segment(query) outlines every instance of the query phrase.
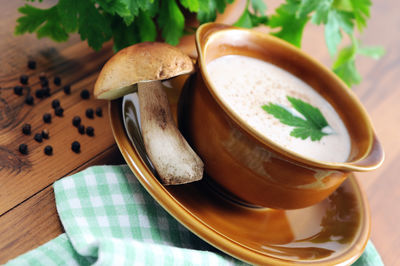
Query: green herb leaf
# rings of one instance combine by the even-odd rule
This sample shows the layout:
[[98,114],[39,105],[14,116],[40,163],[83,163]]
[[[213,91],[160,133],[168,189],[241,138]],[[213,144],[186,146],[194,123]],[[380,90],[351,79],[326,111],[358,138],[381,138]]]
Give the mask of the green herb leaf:
[[216,9],[216,5],[214,1],[208,0],[204,0],[199,2],[199,11],[197,14],[197,19],[199,20],[200,24],[213,21],[215,20],[217,12]]
[[155,23],[147,12],[140,11],[135,24],[138,26],[139,30],[140,37],[140,41],[144,42],[145,41],[154,41],[156,38],[157,33]]
[[166,42],[170,44],[174,45],[178,44],[180,38],[183,34],[184,24],[184,17],[181,11],[178,6],[174,0],[163,0],[160,7],[158,20],[158,24],[161,29],[162,27],[162,35]]
[[297,17],[304,17],[315,10],[316,10],[320,3],[324,1],[318,0],[302,0],[298,8],[297,15]]
[[342,39],[341,28],[347,33],[351,35],[353,31],[353,23],[351,19],[351,14],[342,11],[332,10],[329,12],[327,22],[325,26],[325,38],[329,53],[333,56],[336,54],[337,48]]
[[75,32],[78,28],[78,17],[79,1],[81,0],[59,0],[58,4],[56,6],[60,21],[67,32]]
[[234,26],[239,27],[248,28],[252,28],[253,26],[252,19],[249,12],[246,8],[240,17],[234,24]]
[[299,99],[287,96],[288,101],[290,102],[294,109],[304,116],[304,119],[295,115],[284,107],[276,104],[270,103],[267,105],[263,105],[262,108],[267,112],[272,115],[276,118],[283,124],[290,126],[295,127],[291,132],[290,135],[297,138],[306,139],[309,137],[313,141],[319,140],[324,136],[329,135],[321,130],[326,127],[329,126],[326,120],[322,114],[319,109]]
[[198,12],[200,7],[199,1],[197,0],[180,0],[180,3],[191,12]]
[[[315,4],[311,7],[316,10],[315,11],[313,15],[311,20],[314,24],[318,25],[327,23],[329,11],[330,11],[332,6],[333,0],[323,0],[319,1],[317,0]],[[307,11],[309,12],[309,13],[313,11],[310,7]]]
[[370,17],[370,8],[372,4],[370,0],[350,0],[357,26],[360,31],[362,31],[366,26],[367,19]]
[[249,4],[249,0],[247,0],[246,5],[242,14],[238,20],[234,23],[234,26],[246,28],[250,28],[253,26],[252,21],[250,14],[250,13],[248,10]]
[[267,7],[264,1],[262,0],[251,0],[251,4],[255,14],[262,15],[264,15],[267,9]]
[[322,114],[319,109],[299,99],[292,97],[288,96],[287,98],[294,108],[305,117],[308,122],[309,120],[311,124],[312,124],[317,128],[322,129],[327,126],[328,126],[328,124],[326,120]]
[[95,0],[104,11],[112,15],[116,14],[123,18],[126,24],[128,25],[133,22],[134,17],[131,12],[127,4],[122,1],[124,0]]
[[113,50],[116,52],[128,46],[138,42],[140,41],[138,31],[136,25],[133,23],[128,26],[124,23],[123,19],[117,16],[107,16],[110,22],[110,24],[113,30],[112,32],[113,36],[114,43]]
[[281,28],[278,32],[271,33],[274,35],[289,42],[298,47],[301,47],[301,42],[304,28],[309,19],[309,16],[298,17],[297,13],[300,6],[300,2],[293,0],[286,0],[286,3],[282,5],[276,9],[276,14],[272,16],[269,21],[269,26],[272,28]]
[[361,81],[361,77],[359,73],[356,68],[355,60],[357,55],[361,55],[368,56],[372,58],[377,59],[384,55],[385,51],[382,47],[372,46],[361,46],[352,34],[352,44],[340,50],[336,59],[333,64],[332,68],[335,73],[350,87],[355,84],[359,84]]
[[247,0],[247,2],[244,10],[242,14],[238,20],[234,24],[234,26],[246,28],[251,28],[257,26],[261,24],[267,24],[268,20],[267,16],[263,15],[266,9],[266,6],[262,1],[258,0],[252,0],[251,2],[254,12],[251,12],[249,8],[250,4],[250,0]]
[[216,19],[217,12],[222,13],[225,11],[226,5],[233,2],[235,0],[200,0],[199,3],[199,10],[197,14],[197,19],[199,20],[200,24],[213,21]]
[[[70,33],[78,32],[83,40],[87,40],[89,45],[96,50],[100,49],[105,41],[113,38],[115,51],[138,42],[155,40],[159,31],[165,41],[174,45],[178,43],[180,38],[185,32],[183,11],[196,12],[200,24],[205,22],[214,21],[218,13],[223,13],[227,5],[235,0],[59,0],[52,8],[42,9],[27,4],[18,9],[22,16],[16,20],[15,34],[36,33],[38,38],[48,37],[56,41],[66,41]],[[300,47],[305,25],[311,20],[315,25],[325,25],[325,38],[330,55],[336,57],[333,69],[349,86],[360,82],[361,78],[355,67],[355,57],[359,54],[377,58],[383,55],[384,49],[377,47],[362,47],[352,44],[352,48],[344,49],[338,53],[338,47],[342,41],[342,34],[346,33],[353,39],[355,24],[360,31],[364,29],[370,14],[371,0],[287,0],[276,9],[276,13],[269,18],[265,15],[266,7],[264,0],[247,0],[246,7],[239,19],[234,25],[249,28],[263,24],[268,25],[273,29],[272,34],[293,44]],[[42,2],[42,0],[25,0],[29,2]]]
[[224,13],[226,6],[229,3],[231,3],[235,0],[210,0],[212,1],[216,2],[215,3],[216,8],[219,14],[220,12],[220,14]]
[[80,35],[82,40],[87,40],[89,45],[95,50],[99,50],[104,42],[108,41],[112,36],[112,31],[110,25],[105,17],[100,13],[98,9],[88,1],[79,1],[79,23],[78,21],[79,30],[78,31]]
[[382,57],[385,53],[385,49],[383,47],[379,46],[363,46],[358,49],[358,54],[370,57],[374,59],[378,59]]
[[26,5],[18,9],[20,13],[26,15],[21,17],[17,20],[18,24],[15,30],[15,34],[18,35],[28,32],[32,33],[36,31],[36,34],[39,39],[45,37],[49,37],[55,41],[61,42],[62,41],[66,41],[68,38],[68,34],[60,22],[58,18],[58,12],[56,7],[52,7],[48,9],[41,9],[28,5]]
[[152,1],[146,0],[121,0],[127,7],[129,9],[132,16],[135,17],[139,14],[139,10],[141,10],[145,11],[151,8],[152,4],[155,1],[153,0]]

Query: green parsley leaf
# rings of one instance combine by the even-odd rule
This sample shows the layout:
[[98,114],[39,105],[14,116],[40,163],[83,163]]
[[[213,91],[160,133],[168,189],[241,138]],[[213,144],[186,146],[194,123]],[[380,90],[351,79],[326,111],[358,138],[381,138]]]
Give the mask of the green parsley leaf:
[[163,0],[160,7],[158,21],[158,25],[162,30],[162,35],[166,42],[170,44],[174,45],[178,44],[180,38],[183,34],[184,24],[184,17],[181,11],[178,6],[174,0]]
[[304,17],[308,15],[310,13],[317,9],[322,2],[326,2],[326,0],[302,0],[299,6],[297,13],[297,17]]
[[[343,3],[349,0],[342,1],[324,0],[302,0],[297,15],[299,18],[304,17],[308,15],[314,11],[311,21],[316,25],[320,25],[321,23],[325,25],[325,29],[324,33],[326,42],[330,55],[333,56],[336,54],[338,45],[342,42],[342,31],[346,32],[349,35],[353,34],[354,22],[354,14],[349,11],[347,6]],[[347,8],[343,8],[344,5]]]
[[244,10],[242,14],[238,20],[234,23],[234,26],[246,28],[251,28],[257,26],[261,24],[267,24],[268,21],[268,17],[263,15],[265,13],[259,13],[261,12],[265,12],[266,8],[265,4],[261,1],[257,0],[253,0],[251,1],[252,5],[253,10],[254,8],[254,13],[252,13],[249,9],[250,0],[247,0],[247,2]]
[[[155,1],[153,0],[152,1],[146,0],[121,0],[127,7],[130,11],[132,16],[135,17],[139,14],[139,10],[141,10],[145,11],[151,8],[152,4]],[[127,24],[129,24],[128,22]]]
[[[328,20],[328,15],[333,3],[333,0],[323,0],[319,1],[317,0],[317,5],[312,7],[315,9],[315,13],[312,15],[312,19],[311,20],[314,24],[319,25],[322,23],[322,24],[326,24]],[[310,12],[312,12],[312,10],[307,10]]]
[[357,55],[362,55],[370,57],[374,59],[378,59],[384,55],[385,51],[382,47],[376,46],[363,46],[357,41],[352,34],[352,44],[340,50],[336,59],[333,64],[332,68],[335,73],[350,87],[355,84],[359,84],[361,81],[361,77],[359,73],[356,68],[355,61]]
[[180,3],[191,12],[198,12],[200,7],[199,0],[180,0]]
[[79,19],[78,23],[79,29],[78,31],[80,35],[82,40],[87,40],[89,45],[94,48],[92,49],[98,50],[101,48],[103,43],[109,40],[112,36],[112,31],[110,25],[105,17],[99,11],[90,1],[84,1],[80,0],[79,3]]
[[317,128],[322,129],[327,126],[328,126],[328,124],[326,120],[322,114],[319,109],[299,99],[293,97],[287,96],[287,98],[294,108],[305,117],[307,121],[309,121]]
[[200,24],[213,21],[216,19],[217,11],[220,13],[223,13],[228,3],[231,3],[235,0],[200,0],[199,3],[199,10],[197,14],[197,19],[199,20]]
[[59,0],[58,4],[56,6],[60,21],[64,27],[67,32],[74,32],[78,29],[78,25],[79,3],[80,0]]
[[347,60],[349,61],[344,61],[343,63],[332,70],[350,87],[355,84],[359,84],[361,81],[361,76],[357,70],[355,64],[355,60]]
[[18,25],[16,26],[15,33],[16,35],[20,35],[27,32],[31,33],[36,31],[36,34],[39,39],[45,37],[49,37],[55,41],[61,42],[62,41],[66,41],[68,38],[68,34],[60,22],[58,18],[58,13],[56,7],[52,7],[48,9],[41,9],[28,5],[26,5],[18,9],[20,13],[26,15],[21,17],[17,21]]
[[276,14],[270,17],[269,24],[270,28],[281,28],[278,32],[271,33],[274,35],[289,42],[298,47],[301,47],[301,42],[304,28],[309,19],[309,16],[299,17],[296,14],[300,6],[300,2],[293,0],[286,0],[286,3],[282,5],[276,9]]
[[131,12],[127,4],[125,3],[121,0],[96,0],[96,1],[102,9],[103,10],[108,13],[112,15],[117,14],[124,19],[125,23],[128,25],[132,22],[134,17]]
[[246,3],[246,5],[242,14],[239,18],[234,24],[234,26],[246,28],[250,28],[253,26],[252,21],[250,14],[250,13],[248,10],[249,4],[249,0],[247,0]]
[[358,44],[354,38],[351,45],[340,50],[336,59],[332,67],[333,71],[349,86],[354,85],[352,84],[357,84],[361,81],[361,77],[359,73],[356,68],[355,63],[356,53],[357,55]]
[[116,52],[128,46],[138,42],[140,41],[138,31],[136,25],[137,24],[132,23],[128,26],[126,25],[121,17],[117,16],[107,16],[110,22],[111,28],[113,29],[112,33],[114,42],[113,49]]
[[18,11],[25,16],[23,16],[17,19],[17,25],[15,29],[15,35],[19,35],[23,34],[27,32],[32,33],[42,24],[46,21],[48,12],[53,12],[48,9],[40,9],[29,5],[25,5],[25,6],[19,8]]
[[361,32],[366,26],[367,19],[370,17],[370,8],[372,4],[370,0],[350,0],[351,5],[353,9],[353,11],[357,25],[358,28]]
[[358,49],[358,54],[370,57],[374,59],[378,59],[382,57],[385,53],[385,49],[383,47],[379,46],[363,46]]
[[224,12],[227,4],[232,3],[235,1],[233,0],[212,0],[210,1],[214,1],[216,6],[217,11],[221,14]]
[[245,8],[244,12],[242,14],[239,18],[233,25],[237,27],[250,28],[254,27],[253,26],[252,19],[248,10]]
[[[115,51],[138,42],[154,40],[160,32],[165,41],[173,45],[178,43],[181,36],[186,33],[193,33],[189,28],[185,29],[183,13],[188,12],[195,12],[200,23],[214,21],[218,13],[223,13],[227,5],[235,0],[59,0],[52,8],[42,9],[28,5],[23,6],[18,10],[22,15],[17,21],[14,34],[36,33],[38,38],[48,37],[56,41],[66,41],[70,33],[78,32],[83,40],[87,40],[89,45],[96,50],[100,49],[105,41],[113,38]],[[370,14],[371,0],[286,0],[276,9],[276,13],[269,18],[265,15],[266,7],[264,0],[247,0],[246,7],[239,19],[234,25],[249,28],[262,24],[269,25],[272,30],[272,34],[293,44],[300,47],[305,25],[311,20],[316,25],[324,25],[326,43],[331,56],[337,56],[332,69],[349,85],[359,83],[361,78],[355,67],[355,61],[356,55],[365,55],[374,58],[379,58],[385,51],[379,47],[363,47],[359,45],[337,52],[339,46],[342,41],[342,34],[346,33],[353,39],[355,25],[360,31],[365,27]],[[25,0],[29,2],[42,2],[42,0]]]
[[139,30],[140,37],[140,41],[144,42],[145,41],[154,41],[156,38],[157,33],[155,23],[147,12],[140,11],[135,24],[138,26]]
[[213,1],[205,0],[199,2],[199,10],[197,14],[197,19],[201,25],[202,24],[208,22],[214,21],[216,18],[216,9],[215,4]]
[[264,1],[262,0],[251,0],[251,4],[255,14],[262,15],[264,15],[267,9],[267,7]]
[[337,48],[342,39],[341,28],[350,35],[353,33],[353,23],[351,19],[351,14],[343,11],[338,11],[334,9],[329,11],[328,16],[327,22],[325,26],[325,38],[329,53],[333,56],[336,54]]
[[326,120],[322,114],[319,109],[299,99],[287,96],[288,101],[290,102],[294,109],[304,116],[305,119],[294,115],[294,114],[286,109],[286,108],[276,104],[270,103],[267,105],[263,105],[262,108],[267,112],[272,115],[276,118],[283,124],[290,126],[295,127],[291,132],[290,135],[297,138],[306,139],[309,137],[313,141],[319,140],[324,136],[329,135],[321,130],[326,127],[329,126]]

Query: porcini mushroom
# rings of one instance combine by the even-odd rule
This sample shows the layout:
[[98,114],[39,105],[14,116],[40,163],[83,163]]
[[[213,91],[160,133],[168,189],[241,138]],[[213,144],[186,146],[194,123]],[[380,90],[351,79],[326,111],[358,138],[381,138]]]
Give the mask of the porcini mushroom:
[[200,180],[203,175],[203,162],[191,148],[179,131],[174,122],[167,97],[162,85],[161,81],[185,74],[192,73],[194,69],[193,63],[189,57],[177,48],[164,43],[148,42],[134,45],[121,50],[106,63],[100,73],[94,87],[94,94],[97,99],[115,99],[137,90],[139,98],[141,125],[142,134],[146,151],[160,178],[164,185],[182,184]]

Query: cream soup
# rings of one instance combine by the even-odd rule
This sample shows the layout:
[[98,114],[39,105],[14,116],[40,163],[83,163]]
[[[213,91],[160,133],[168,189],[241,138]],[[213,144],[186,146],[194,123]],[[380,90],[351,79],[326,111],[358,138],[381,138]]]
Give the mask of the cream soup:
[[[350,138],[344,123],[331,105],[309,85],[290,73],[270,63],[250,57],[235,55],[227,55],[214,60],[207,64],[207,71],[216,94],[221,98],[226,105],[258,132],[282,147],[309,158],[329,162],[345,162],[350,154]],[[287,99],[288,95],[302,100],[318,108],[326,119],[329,125],[323,131],[330,134],[317,141],[313,141],[309,138],[304,140],[290,136],[293,127],[283,124],[272,115],[263,110],[262,106],[270,103],[279,104],[298,116],[303,118],[303,116],[295,110]]]

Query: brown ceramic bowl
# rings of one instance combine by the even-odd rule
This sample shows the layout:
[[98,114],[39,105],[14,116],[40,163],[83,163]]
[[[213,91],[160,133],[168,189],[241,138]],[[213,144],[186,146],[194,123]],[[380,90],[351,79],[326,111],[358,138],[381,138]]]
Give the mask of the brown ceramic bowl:
[[[297,48],[268,34],[246,29],[242,29],[215,23],[201,25],[196,34],[196,41],[199,71],[191,77],[180,98],[179,125],[186,138],[205,163],[205,170],[210,181],[233,198],[246,204],[281,209],[294,209],[310,206],[323,200],[339,187],[351,171],[370,171],[380,166],[384,158],[383,150],[376,137],[368,115],[355,95],[339,78],[328,69]],[[267,61],[288,71],[310,85],[332,105],[341,117],[348,130],[351,140],[351,151],[348,160],[343,163],[335,163],[313,160],[283,148],[257,132],[231,110],[216,94],[209,80],[206,68],[207,63],[223,55],[244,55]]]

